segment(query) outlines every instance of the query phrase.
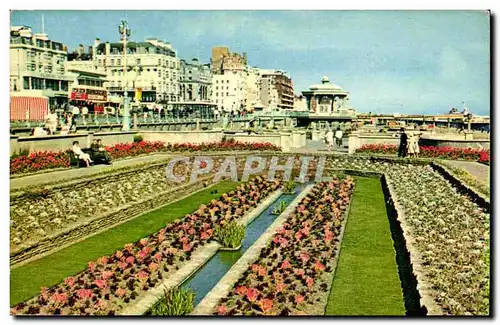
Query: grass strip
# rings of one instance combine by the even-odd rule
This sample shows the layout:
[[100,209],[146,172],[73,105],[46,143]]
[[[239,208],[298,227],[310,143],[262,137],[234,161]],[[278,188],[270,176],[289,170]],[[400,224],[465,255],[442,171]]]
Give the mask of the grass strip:
[[347,315],[405,315],[404,301],[396,261],[394,247],[381,184],[379,179],[362,177],[355,177],[356,187],[343,239],[341,251],[326,310],[326,315],[342,316]]
[[[240,183],[224,181],[181,200],[170,204],[149,213],[143,215],[77,243],[67,247],[50,255],[21,266],[10,271],[10,302],[11,306],[39,294],[41,286],[50,287],[63,281],[65,277],[76,274],[85,269],[89,261],[95,260],[102,256],[109,255],[122,248],[125,244],[135,242],[159,230],[170,222],[196,210],[202,204],[208,204],[210,200],[219,198],[222,193],[227,192],[235,188]],[[218,193],[211,194],[216,189]]]

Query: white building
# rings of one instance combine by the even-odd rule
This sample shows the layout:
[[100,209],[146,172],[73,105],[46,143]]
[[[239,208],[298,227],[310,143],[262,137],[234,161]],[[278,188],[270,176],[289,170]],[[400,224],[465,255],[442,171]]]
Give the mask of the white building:
[[10,34],[10,92],[22,92],[27,95],[40,96],[48,97],[50,106],[58,105],[67,101],[69,83],[73,81],[72,77],[68,75],[65,67],[65,63],[67,58],[67,48],[61,43],[49,40],[48,35],[44,33],[33,34],[31,28],[26,26],[12,26]]
[[260,73],[260,69],[248,66],[247,67],[246,90],[246,107],[247,111],[251,111],[257,106],[262,106],[260,99],[260,90],[261,84]]
[[305,97],[301,95],[295,95],[294,98],[294,111],[307,111],[307,102]]
[[125,87],[127,85],[128,95],[133,101],[136,91],[142,93],[141,103],[152,103],[156,101],[166,103],[179,101],[181,97],[180,88],[180,61],[175,50],[172,48],[171,44],[155,39],[148,39],[144,42],[127,42],[126,64],[127,70],[125,74],[124,67],[124,63],[123,43],[102,43],[97,39],[93,47],[93,54],[92,59],[98,69],[103,69],[107,75],[108,84],[107,86],[111,96],[123,96]]
[[247,91],[247,75],[246,71],[224,71],[223,74],[214,74],[212,77],[212,102],[216,104],[219,111],[231,112],[232,111],[240,111],[246,107]]
[[212,80],[212,73],[210,68],[210,64],[201,64],[198,59],[195,58],[188,62],[181,60],[181,66],[180,73],[181,77],[180,86],[181,100],[186,101],[192,101],[209,102],[212,98],[211,92]]

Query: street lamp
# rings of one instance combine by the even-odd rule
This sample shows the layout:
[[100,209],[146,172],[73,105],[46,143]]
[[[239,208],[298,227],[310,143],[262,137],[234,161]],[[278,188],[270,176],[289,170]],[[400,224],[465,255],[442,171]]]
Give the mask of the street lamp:
[[130,126],[129,123],[129,114],[130,114],[129,110],[128,99],[127,80],[126,76],[127,72],[127,64],[126,60],[127,48],[127,39],[131,34],[131,29],[128,25],[127,20],[122,20],[119,26],[119,32],[122,38],[123,42],[123,64],[124,86],[124,113],[122,131],[129,131]]

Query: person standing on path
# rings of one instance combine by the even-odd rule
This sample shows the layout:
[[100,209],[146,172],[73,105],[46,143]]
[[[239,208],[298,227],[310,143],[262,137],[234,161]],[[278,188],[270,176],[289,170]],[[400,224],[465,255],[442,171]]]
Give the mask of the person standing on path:
[[343,131],[338,127],[335,133],[335,139],[337,148],[340,149],[342,146]]
[[398,152],[398,157],[406,157],[408,150],[408,136],[406,133],[404,128],[401,128],[400,131],[401,131],[400,142]]
[[325,141],[329,152],[330,151],[331,151],[334,141],[334,134],[332,130],[330,128],[325,135]]

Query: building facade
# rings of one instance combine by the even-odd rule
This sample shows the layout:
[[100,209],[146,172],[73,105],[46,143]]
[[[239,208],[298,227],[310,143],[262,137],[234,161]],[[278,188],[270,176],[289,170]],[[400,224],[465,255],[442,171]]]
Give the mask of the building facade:
[[260,99],[264,107],[264,111],[279,110],[293,110],[294,106],[294,97],[293,84],[291,78],[283,72],[278,70],[266,70],[262,69],[260,73],[261,77],[260,84]]
[[188,101],[207,102],[212,100],[212,73],[209,64],[202,64],[196,59],[192,59],[190,63],[180,59],[180,76],[181,74],[180,87],[181,101]]
[[246,84],[247,77],[245,71],[225,71],[224,74],[214,74],[212,78],[212,101],[216,106],[219,111],[223,112],[242,111],[246,106],[246,92],[247,82]]
[[231,53],[228,47],[213,47],[212,50],[211,65],[213,74],[222,74],[226,70],[246,70],[247,62],[247,57],[245,52],[241,55],[238,53]]
[[306,98],[302,95],[295,95],[294,98],[294,111],[300,111],[298,112],[307,111],[307,103]]
[[166,103],[179,101],[181,97],[180,82],[181,78],[180,69],[180,61],[171,44],[155,39],[148,39],[144,42],[127,42],[126,65],[124,60],[123,43],[101,43],[98,38],[93,47],[92,60],[97,69],[103,69],[107,76],[108,82],[107,86],[110,96],[116,96],[123,97],[126,85],[128,91],[128,95],[131,100],[141,97],[139,102],[146,103],[162,102]]
[[69,83],[73,80],[66,70],[65,64],[67,57],[67,48],[61,43],[50,40],[47,34],[43,33],[33,34],[31,28],[26,26],[11,27],[10,38],[10,92],[23,92],[28,95],[49,97],[49,106],[58,106],[67,102]]
[[246,90],[246,107],[247,111],[253,111],[257,107],[261,108],[262,104],[260,98],[261,79],[260,78],[260,69],[248,66],[247,67]]

